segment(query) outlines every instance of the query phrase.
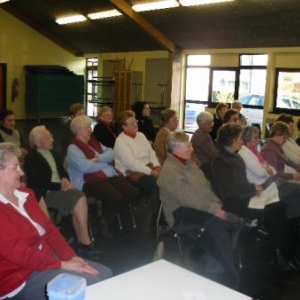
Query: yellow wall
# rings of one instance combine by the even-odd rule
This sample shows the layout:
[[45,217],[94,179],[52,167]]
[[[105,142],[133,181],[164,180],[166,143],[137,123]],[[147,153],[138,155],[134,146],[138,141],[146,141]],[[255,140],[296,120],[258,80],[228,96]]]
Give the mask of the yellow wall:
[[[84,74],[85,68],[85,58],[79,58],[72,55],[34,30],[29,27],[0,8],[0,63],[7,63],[7,108],[14,111],[17,119],[24,118],[25,116],[25,105],[24,100],[25,78],[24,65],[60,65],[66,67],[75,73],[80,75]],[[13,103],[11,100],[11,85],[14,78],[19,79],[20,85],[20,93],[18,98]]]

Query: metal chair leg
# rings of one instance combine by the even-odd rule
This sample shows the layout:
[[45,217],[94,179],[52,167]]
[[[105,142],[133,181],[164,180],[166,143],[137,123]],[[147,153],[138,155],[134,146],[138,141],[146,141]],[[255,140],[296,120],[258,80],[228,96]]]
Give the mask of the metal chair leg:
[[129,203],[129,206],[131,217],[133,228],[136,229],[137,227],[137,225],[135,219],[133,210],[132,205],[133,204]]
[[162,213],[163,206],[161,202],[160,206],[156,222],[156,238],[158,242],[159,239],[161,234],[160,221]]
[[123,227],[121,219],[120,214],[117,214],[117,218],[119,226],[120,231],[124,230],[123,229]]

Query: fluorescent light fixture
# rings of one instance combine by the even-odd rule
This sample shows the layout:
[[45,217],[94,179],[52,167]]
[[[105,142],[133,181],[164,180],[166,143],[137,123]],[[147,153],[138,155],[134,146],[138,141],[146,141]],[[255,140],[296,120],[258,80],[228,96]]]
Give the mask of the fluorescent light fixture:
[[236,1],[234,0],[179,0],[180,4],[183,6],[188,6],[201,5],[217,3],[227,2]]
[[85,16],[81,15],[72,15],[74,16],[70,16],[56,19],[56,23],[60,24],[61,25],[73,23],[82,22],[87,20],[87,18]]
[[0,4],[10,1],[8,0],[0,0]]
[[88,14],[88,18],[92,19],[93,20],[97,19],[101,19],[113,17],[120,16],[123,14],[118,11],[119,10],[114,9],[112,10],[103,11],[99,12],[93,13]]
[[179,6],[179,3],[175,0],[161,0],[163,1],[158,1],[146,3],[138,4],[132,6],[132,9],[137,12],[139,12],[155,10],[163,9],[177,7]]

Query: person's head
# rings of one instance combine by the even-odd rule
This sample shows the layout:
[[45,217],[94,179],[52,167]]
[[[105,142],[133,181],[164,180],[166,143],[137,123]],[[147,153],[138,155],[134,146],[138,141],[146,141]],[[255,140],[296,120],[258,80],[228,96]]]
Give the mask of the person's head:
[[294,123],[293,116],[288,114],[286,114],[282,113],[284,114],[280,114],[278,118],[277,117],[276,122],[281,121],[287,124],[289,128],[289,135],[292,136],[293,136],[294,130]]
[[142,118],[143,117],[149,117],[151,112],[150,108],[148,103],[144,101],[138,101],[133,105],[132,109],[135,113],[136,117],[138,120]]
[[132,135],[136,134],[138,131],[138,123],[135,117],[135,113],[131,110],[125,110],[119,114],[117,122],[118,122],[119,128],[125,132],[126,133]]
[[231,109],[235,109],[236,111],[240,112],[243,107],[241,102],[237,100],[236,100],[232,102]]
[[29,134],[29,139],[30,147],[34,149],[34,148],[46,150],[50,150],[53,148],[53,144],[54,140],[52,134],[48,131],[46,127],[42,125],[38,126],[37,126],[32,129]]
[[211,132],[214,124],[213,117],[214,116],[210,113],[206,111],[203,111],[197,116],[196,121],[197,123],[199,128],[204,132],[207,133]]
[[80,103],[76,103],[72,104],[69,108],[69,116],[72,120],[75,117],[82,115],[86,114],[85,113],[84,106]]
[[236,123],[234,124],[227,123],[227,124],[222,125],[217,134],[217,144],[221,147],[225,147],[229,149],[233,152],[235,152],[239,151],[243,143],[242,136],[242,126]]
[[243,141],[246,146],[251,146],[255,147],[258,145],[260,138],[260,133],[258,128],[254,126],[250,125],[248,125],[243,127],[242,135]]
[[85,115],[81,115],[72,119],[70,126],[72,133],[80,140],[86,143],[90,140],[92,132],[92,124],[93,122],[91,118]]
[[108,124],[112,123],[113,119],[113,113],[111,108],[107,106],[102,107],[100,110],[99,110],[97,118],[98,120],[103,122],[106,123],[110,123]]
[[14,130],[15,126],[15,118],[14,114],[12,110],[4,110],[0,111],[0,124],[5,128],[10,130]]
[[8,189],[14,190],[20,186],[20,178],[25,174],[20,167],[19,159],[21,158],[21,151],[19,147],[12,143],[2,142],[4,143],[0,143],[0,184],[4,186]]
[[239,121],[239,112],[237,110],[233,109],[229,109],[225,112],[223,120],[223,123],[238,123]]
[[161,113],[161,120],[162,126],[167,128],[171,131],[175,131],[177,128],[178,124],[178,120],[177,113],[175,110],[168,108],[166,109],[164,109]]
[[272,125],[270,133],[270,138],[276,143],[280,145],[283,145],[287,140],[289,136],[289,128],[287,124],[281,121],[277,121],[279,122],[276,122]]
[[221,103],[218,103],[215,109],[217,115],[222,121],[223,119],[225,114],[228,109],[228,107],[226,103],[219,102]]
[[167,147],[167,151],[171,153],[184,159],[190,159],[192,154],[193,149],[191,144],[189,140],[189,136],[186,133],[182,132],[172,132],[168,137],[166,143]]

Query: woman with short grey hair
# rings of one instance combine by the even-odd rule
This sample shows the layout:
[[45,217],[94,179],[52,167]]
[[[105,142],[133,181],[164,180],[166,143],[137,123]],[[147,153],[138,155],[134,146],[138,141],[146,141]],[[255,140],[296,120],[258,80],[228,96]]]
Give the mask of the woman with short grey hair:
[[[84,115],[73,118],[71,122],[71,129],[75,136],[74,137],[71,144],[68,148],[67,153],[67,159],[69,175],[76,188],[83,191],[87,196],[99,199],[104,203],[104,211],[106,219],[106,231],[112,228],[118,214],[128,219],[127,215],[129,211],[130,202],[137,203],[138,194],[134,188],[121,173],[121,172],[114,167],[114,162],[115,154],[114,150],[98,142],[92,135],[92,119]],[[106,232],[111,236],[112,232]]]
[[201,111],[203,112],[200,112],[196,118],[196,121],[199,127],[203,124],[207,122],[213,122],[213,115],[209,112],[205,111]]
[[[84,260],[76,254],[66,241],[59,231],[39,207],[36,197],[31,189],[23,187],[20,181],[24,174],[20,166],[20,151],[15,144],[2,142],[0,146],[0,241],[0,299],[20,299],[24,300],[39,299],[48,299],[45,293],[45,287],[48,282],[56,276],[63,273],[71,274],[81,276],[87,280],[87,284],[90,285],[112,276],[111,270],[102,265]],[[40,177],[45,176],[41,172]],[[62,197],[61,201],[66,200]],[[37,168],[34,164],[33,168]]]
[[[54,140],[52,135],[44,125],[34,127],[30,132],[29,137],[31,147],[34,149],[25,157],[24,166],[26,177],[27,186],[31,188],[35,191],[36,198],[41,202],[44,198],[47,206],[55,209],[65,216],[72,215],[73,226],[76,234],[78,243],[77,250],[81,255],[89,256],[93,258],[99,254],[99,250],[95,247],[90,238],[88,231],[88,213],[87,200],[85,196],[80,190],[76,189],[73,184],[69,181],[69,177],[63,166],[62,160],[58,153],[53,150],[53,146]],[[39,204],[43,207],[43,204]]]
[[192,143],[195,155],[202,165],[209,163],[213,157],[217,154],[217,149],[213,140],[210,134],[213,128],[214,124],[214,118],[211,112],[203,111],[197,116],[196,120],[199,128],[195,131],[192,137],[191,142]]

